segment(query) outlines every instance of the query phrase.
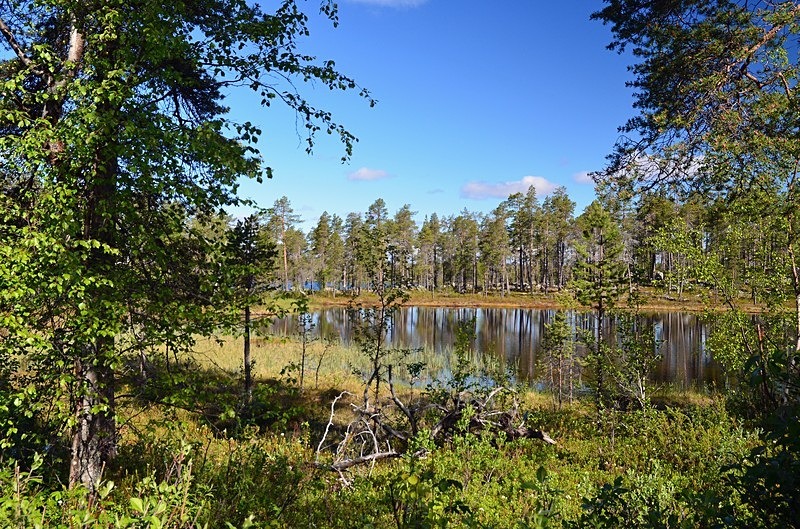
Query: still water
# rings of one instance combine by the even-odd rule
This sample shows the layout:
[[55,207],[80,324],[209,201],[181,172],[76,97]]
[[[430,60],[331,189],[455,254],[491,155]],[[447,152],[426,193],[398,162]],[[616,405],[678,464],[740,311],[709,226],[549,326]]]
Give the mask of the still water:
[[[552,321],[556,311],[545,309],[507,308],[479,308],[405,307],[396,313],[387,338],[392,347],[422,349],[444,356],[451,354],[460,322],[474,322],[475,339],[474,350],[511,368],[518,378],[529,381],[540,380],[543,369],[540,362],[546,325]],[[720,370],[704,346],[711,326],[699,316],[691,313],[668,312],[643,315],[642,322],[652,326],[655,340],[655,354],[660,359],[650,378],[656,382],[668,382],[683,387],[719,384],[721,377]],[[318,310],[312,314],[314,326],[312,333],[317,336],[338,336],[344,344],[349,344],[352,337],[352,324],[345,308],[334,307]],[[592,313],[571,312],[567,318],[576,329],[591,330],[596,323]],[[295,317],[274,322],[273,331],[280,334],[292,334],[297,332]],[[580,356],[586,351],[579,343],[576,348]],[[606,329],[605,334],[612,337],[614,329]]]

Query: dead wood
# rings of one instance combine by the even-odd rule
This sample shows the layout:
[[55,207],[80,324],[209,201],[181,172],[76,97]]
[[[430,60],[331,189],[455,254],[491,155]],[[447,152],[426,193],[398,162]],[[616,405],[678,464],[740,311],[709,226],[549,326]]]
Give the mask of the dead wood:
[[[512,440],[521,439],[538,439],[552,445],[557,443],[545,432],[528,426],[522,414],[514,391],[501,385],[484,391],[452,393],[435,401],[431,395],[412,403],[404,402],[397,393],[392,378],[392,368],[387,369],[389,395],[384,397],[381,402],[372,403],[368,397],[361,404],[349,403],[355,417],[346,425],[343,436],[338,442],[328,441],[334,422],[335,407],[338,401],[346,395],[354,396],[346,392],[341,393],[332,403],[330,417],[324,434],[317,448],[315,466],[337,472],[344,483],[349,483],[343,472],[364,463],[372,465],[381,460],[400,457],[408,450],[410,440],[425,430],[436,446],[443,446],[457,434],[486,432]],[[322,461],[323,452],[329,453],[332,458],[329,462]]]

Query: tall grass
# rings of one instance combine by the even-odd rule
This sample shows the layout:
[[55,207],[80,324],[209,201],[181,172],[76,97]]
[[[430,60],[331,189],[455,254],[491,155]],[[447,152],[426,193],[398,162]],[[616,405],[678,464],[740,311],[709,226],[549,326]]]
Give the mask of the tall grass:
[[[305,386],[337,386],[358,381],[369,368],[369,359],[355,344],[345,345],[338,341],[333,343],[314,339],[306,344]],[[303,344],[297,336],[264,336],[251,339],[251,357],[253,361],[253,377],[263,380],[278,379],[296,375],[300,367]],[[437,353],[431,348],[415,349],[398,349],[391,352],[387,362],[398,367],[394,371],[398,383],[420,385],[447,376],[450,366],[448,351]],[[243,341],[241,337],[224,336],[213,339],[199,339],[194,350],[194,357],[201,367],[218,369],[230,373],[242,372],[243,366]],[[404,367],[416,363],[425,365],[419,377],[412,380]]]

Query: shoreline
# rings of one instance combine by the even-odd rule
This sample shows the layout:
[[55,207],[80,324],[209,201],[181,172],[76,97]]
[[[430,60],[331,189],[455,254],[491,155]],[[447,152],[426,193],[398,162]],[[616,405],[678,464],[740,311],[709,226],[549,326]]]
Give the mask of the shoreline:
[[[429,293],[413,292],[402,306],[457,308],[513,308],[538,309],[591,310],[567,295],[549,294],[528,294],[514,293],[503,296],[497,295],[486,295],[440,293],[433,295]],[[718,301],[701,300],[698,296],[688,296],[682,300],[661,298],[651,295],[646,295],[637,308],[642,312],[683,312],[700,313],[708,310],[725,311],[731,309]],[[359,303],[366,306],[374,306],[378,304],[376,296],[372,293],[362,293],[362,296],[353,297],[343,294],[337,296],[313,294],[309,296],[310,307],[339,307],[348,306],[354,299]],[[749,301],[742,303],[739,308],[747,313],[757,313],[764,309]],[[614,308],[622,310],[631,310],[624,298]]]

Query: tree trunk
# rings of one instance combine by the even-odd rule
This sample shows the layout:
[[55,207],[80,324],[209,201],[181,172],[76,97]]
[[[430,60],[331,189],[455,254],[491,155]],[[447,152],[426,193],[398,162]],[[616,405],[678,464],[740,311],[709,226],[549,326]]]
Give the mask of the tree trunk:
[[[74,401],[75,426],[73,432],[69,483],[71,487],[80,483],[94,493],[99,482],[104,468],[116,455],[115,393],[115,377],[113,366],[115,353],[115,342],[112,335],[117,326],[116,315],[104,308],[116,296],[110,287],[95,284],[86,297],[102,327],[83,330],[96,338],[88,338],[76,353],[74,368],[79,389]],[[115,131],[100,129],[99,133],[110,139],[99,147],[85,193],[83,240],[100,242],[100,247],[92,249],[84,264],[87,277],[106,278],[113,273],[116,259],[104,247],[113,248],[115,244],[115,227],[118,163],[114,153],[113,140]],[[108,103],[97,106],[101,111],[113,114],[114,110]]]
[[70,489],[80,483],[94,493],[101,479],[104,468],[116,455],[116,428],[114,414],[114,374],[109,356],[113,353],[114,341],[110,338],[98,339],[96,345],[85,345],[82,357],[75,360],[75,375],[82,388],[76,399],[75,412],[76,425],[73,433],[69,480]]
[[251,342],[250,338],[251,330],[251,312],[249,304],[244,310],[244,343],[243,358],[244,380],[245,406],[249,406],[252,401],[252,392],[253,388],[252,373],[251,350]]
[[[788,252],[790,257],[792,272],[792,282],[794,294],[795,309],[795,341],[794,354],[789,354],[787,360],[787,365],[786,370],[788,374],[794,375],[797,368],[795,359],[800,351],[800,270],[794,249],[794,219],[792,215],[789,216],[789,228],[788,232],[789,236]],[[788,399],[788,386],[784,388],[784,397]]]
[[436,248],[434,245],[433,256],[433,289],[435,292],[438,288],[438,278],[437,255]]
[[605,400],[605,368],[601,342],[602,338],[602,330],[605,314],[604,308],[601,301],[598,308],[596,327],[595,344],[595,350],[597,366],[597,371],[596,375],[597,381],[597,393],[596,402],[599,408],[602,406]]

